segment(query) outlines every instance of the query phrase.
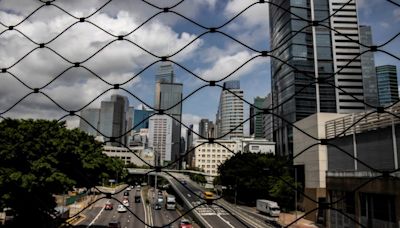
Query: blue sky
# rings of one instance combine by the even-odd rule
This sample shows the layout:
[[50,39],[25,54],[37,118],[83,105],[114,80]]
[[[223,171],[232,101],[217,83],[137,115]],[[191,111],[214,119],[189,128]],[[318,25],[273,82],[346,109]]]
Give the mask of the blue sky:
[[[224,36],[216,33],[204,35],[172,58],[191,71],[208,80],[217,80],[227,75],[257,53]],[[126,38],[159,55],[172,54],[206,31],[174,13],[160,14]],[[83,65],[97,74],[103,79],[113,84],[125,82],[142,69],[157,60],[128,42],[114,42]],[[67,110],[78,110],[110,87],[83,68],[72,68],[42,90]],[[119,35],[128,33],[158,11],[154,8],[140,1],[119,0],[113,1],[88,20],[112,34]],[[47,45],[72,61],[82,61],[115,38],[88,23],[81,23],[73,26]],[[256,50],[268,50],[269,46],[268,8],[267,4],[256,4],[220,30],[245,43]],[[255,1],[233,0],[229,1],[205,0],[186,0],[173,10],[207,27],[214,27],[222,25]],[[49,82],[71,65],[47,49],[41,49],[32,53],[9,70],[25,83],[32,87],[41,87]],[[360,24],[372,25],[374,43],[381,44],[400,32],[400,8],[384,0],[358,0]],[[46,42],[77,21],[55,7],[44,7],[22,23],[16,27],[37,43]],[[269,58],[256,58],[226,80],[239,79],[247,101],[252,102],[255,96],[265,96],[270,90],[270,69]],[[220,91],[218,87],[202,89],[183,103],[183,122],[197,124],[200,118],[215,119]],[[41,95],[27,97],[3,116],[31,118],[59,118],[65,113],[47,98]],[[0,68],[9,66],[37,46],[15,31],[8,31],[0,35]],[[39,2],[24,0],[0,0],[0,21],[6,25],[14,25],[40,6]],[[154,77],[157,65],[149,68],[124,86],[128,90],[142,99],[151,106],[154,98]],[[0,77],[0,112],[7,109],[30,91],[12,76]],[[71,0],[69,1],[55,1],[56,5],[79,17],[88,15],[107,1],[89,0],[85,1]],[[205,84],[177,66],[174,66],[177,81],[184,84],[184,96]],[[399,65],[399,61],[385,54],[376,53],[376,65],[389,64]],[[384,48],[388,51],[400,57],[400,37]],[[92,103],[90,107],[98,107],[101,100],[108,98],[115,91],[110,91]],[[149,2],[165,7],[172,5],[178,1],[153,1]],[[132,106],[138,107],[141,103],[129,95]],[[70,124],[76,126],[78,119],[70,118]],[[6,31],[6,27],[0,26],[0,31]],[[246,115],[249,108],[245,105]]]

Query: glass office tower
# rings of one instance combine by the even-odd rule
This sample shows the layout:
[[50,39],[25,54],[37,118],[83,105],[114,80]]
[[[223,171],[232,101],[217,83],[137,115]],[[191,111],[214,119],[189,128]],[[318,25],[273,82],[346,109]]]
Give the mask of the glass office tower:
[[[359,39],[359,28],[357,14],[356,1],[332,0],[272,0],[270,7],[271,48],[273,52],[273,57],[271,63],[273,107],[276,107],[274,120],[274,138],[277,143],[277,152],[286,155],[292,155],[292,126],[288,123],[293,123],[317,112],[330,112],[347,113],[360,112],[365,110],[363,90],[363,82],[361,66]],[[314,83],[319,79],[323,79],[322,83]]]

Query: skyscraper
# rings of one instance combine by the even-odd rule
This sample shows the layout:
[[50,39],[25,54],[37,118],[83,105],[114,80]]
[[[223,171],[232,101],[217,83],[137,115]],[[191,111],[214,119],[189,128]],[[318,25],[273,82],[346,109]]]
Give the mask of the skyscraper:
[[149,126],[149,116],[153,114],[155,112],[151,110],[146,110],[143,108],[144,109],[140,110],[137,109],[133,111],[133,127],[132,125],[134,131],[138,131],[143,128],[148,128]]
[[[254,101],[253,105],[256,107],[250,106],[250,130],[250,135],[254,136],[256,138],[263,138],[263,114],[259,114],[262,113],[263,113],[264,103],[266,98],[257,97],[253,99],[255,100]],[[253,115],[257,115],[252,118],[251,118]]]
[[209,125],[210,121],[207,119],[201,119],[199,123],[199,135],[203,137],[204,138],[208,138],[208,133]]
[[173,126],[172,124],[173,120],[170,116],[164,115],[156,115],[149,118],[149,146],[153,148],[159,159],[160,165],[164,165],[164,162],[168,162],[173,160],[171,148],[172,140],[172,134]]
[[[284,0],[272,0],[271,2],[281,7],[270,4],[270,16],[271,48],[278,59],[272,58],[271,62],[272,88],[272,99],[274,107],[274,114],[280,117],[273,117],[274,137],[277,143],[277,152],[284,155],[291,155],[293,151],[293,133],[292,126],[288,123],[293,123],[317,112],[338,112],[342,113],[364,111],[364,104],[355,100],[353,96],[363,101],[363,88],[360,59],[356,57],[360,52],[358,32],[357,15],[355,1],[331,0],[321,0],[317,1],[307,0],[296,1]],[[310,26],[307,21],[316,21],[315,26]],[[321,83],[313,83],[318,79],[323,79]],[[332,32],[329,27],[333,28],[340,33]],[[335,89],[332,85],[339,86],[341,90]],[[350,37],[354,41],[351,41],[346,37]],[[334,77],[333,72],[337,72]]]
[[95,136],[99,135],[98,134],[97,130],[99,129],[100,109],[96,108],[88,108],[90,109],[85,109],[81,111],[80,115],[82,118],[81,120],[80,118],[79,129],[91,135]]
[[[267,115],[263,115],[263,137],[268,140],[271,141],[273,141],[273,118],[271,114],[265,114]],[[272,96],[270,92],[265,99],[264,102],[263,107],[270,109],[272,108]]]
[[127,114],[129,103],[127,97],[119,95],[112,95],[110,101],[102,101],[100,110],[99,131],[107,137],[115,137],[115,142],[108,143],[114,146],[121,146],[121,144],[127,145],[127,136],[121,136],[128,130],[127,125]]
[[155,100],[155,109],[164,110],[165,113],[170,115],[176,118],[172,120],[172,140],[171,144],[172,156],[173,160],[176,160],[179,156],[181,133],[181,125],[180,123],[182,115],[182,96],[183,84],[174,82],[174,74],[172,65],[169,63],[160,66],[157,72],[156,77]]
[[392,65],[382,65],[384,66],[380,66],[376,67],[377,82],[378,86],[379,102],[380,106],[387,106],[399,100],[398,86],[396,66]]
[[[374,53],[367,50],[369,49],[361,45],[360,44],[360,52],[362,53],[361,58],[361,62],[363,81],[363,85],[364,99],[365,103],[377,107],[379,104],[378,98],[377,81],[375,68]],[[369,46],[373,45],[371,27],[369,26],[361,25],[359,26],[360,38],[360,43]],[[373,107],[366,105],[366,109],[370,109]]]
[[234,81],[230,81],[224,82],[220,97],[219,105],[216,117],[216,125],[217,137],[234,138],[243,137],[243,99],[243,90],[240,89],[240,82],[236,80]]

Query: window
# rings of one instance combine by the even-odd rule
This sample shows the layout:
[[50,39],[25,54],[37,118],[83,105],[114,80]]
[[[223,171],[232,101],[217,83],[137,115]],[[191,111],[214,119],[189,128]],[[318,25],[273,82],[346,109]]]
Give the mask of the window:
[[251,146],[251,150],[259,150],[259,146],[253,146],[255,145]]

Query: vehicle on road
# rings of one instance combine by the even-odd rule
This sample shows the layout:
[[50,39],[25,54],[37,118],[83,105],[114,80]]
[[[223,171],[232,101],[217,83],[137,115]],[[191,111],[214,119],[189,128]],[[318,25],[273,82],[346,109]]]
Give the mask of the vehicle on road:
[[162,204],[163,206],[164,200],[163,196],[158,196],[157,200],[158,204],[159,202],[161,206]]
[[119,204],[117,208],[117,211],[120,212],[127,212],[127,210],[125,206],[121,204]]
[[108,228],[121,228],[121,223],[118,221],[111,221],[110,223],[109,221]]
[[124,195],[123,193],[124,196],[129,196],[129,191],[124,191]]
[[180,180],[180,182],[184,185],[188,184],[187,183],[186,180]]
[[214,193],[207,191],[206,190],[203,194],[203,198],[207,200],[208,199],[214,199]]
[[272,201],[264,199],[258,199],[256,202],[256,209],[260,212],[269,216],[272,217],[272,220],[276,220],[279,218],[280,212],[280,207],[279,207],[277,202]]
[[141,197],[140,192],[138,192],[135,194],[135,198],[133,199],[135,199],[135,203],[140,203],[141,201]]
[[155,202],[154,209],[157,210],[161,210],[161,205],[158,201],[156,204]]
[[169,195],[167,196],[166,205],[166,209],[169,210],[175,210],[176,208],[176,199],[174,195]]
[[182,219],[180,223],[179,228],[192,228],[192,225],[190,221],[186,219]]
[[104,208],[106,210],[112,210],[113,208],[113,204],[109,201],[107,201]]
[[129,207],[129,200],[125,199],[122,201],[124,206]]

